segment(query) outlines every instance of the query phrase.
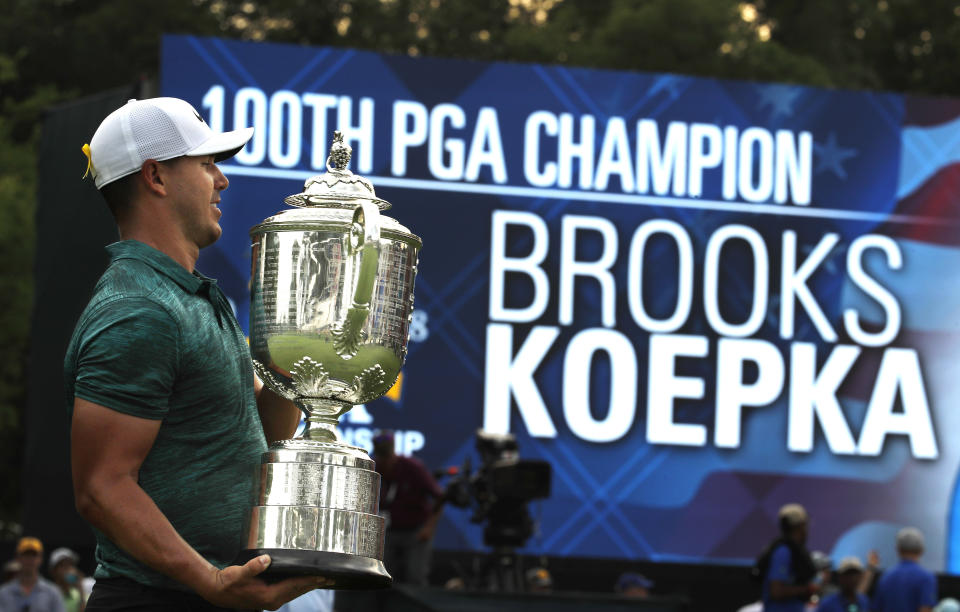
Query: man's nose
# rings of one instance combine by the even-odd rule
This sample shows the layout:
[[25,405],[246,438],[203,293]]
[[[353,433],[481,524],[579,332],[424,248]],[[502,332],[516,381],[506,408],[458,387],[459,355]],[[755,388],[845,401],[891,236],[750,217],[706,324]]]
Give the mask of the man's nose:
[[215,165],[217,176],[215,180],[215,188],[221,191],[226,189],[229,185],[229,181],[222,171],[219,167]]

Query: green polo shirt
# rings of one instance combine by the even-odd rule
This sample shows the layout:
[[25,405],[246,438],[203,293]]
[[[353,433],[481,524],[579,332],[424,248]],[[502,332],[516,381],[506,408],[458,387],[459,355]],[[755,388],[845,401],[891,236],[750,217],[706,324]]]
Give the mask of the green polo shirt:
[[[249,347],[227,301],[214,280],[187,271],[168,256],[138,241],[123,241],[106,247],[112,259],[75,329],[65,360],[66,397],[71,414],[75,396],[128,415],[162,421],[154,444],[139,470],[139,483],[179,533],[192,546],[213,564],[224,568],[245,544],[246,519],[254,500],[260,456],[267,446],[256,406]],[[138,562],[95,529],[97,542],[95,578],[123,576],[151,586],[184,589],[182,585]]]

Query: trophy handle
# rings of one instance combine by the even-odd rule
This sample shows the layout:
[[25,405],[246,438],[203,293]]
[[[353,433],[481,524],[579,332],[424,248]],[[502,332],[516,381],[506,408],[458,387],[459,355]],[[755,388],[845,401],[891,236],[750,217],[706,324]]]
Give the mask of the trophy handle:
[[367,319],[378,270],[380,246],[380,214],[377,206],[370,202],[361,202],[354,211],[353,220],[349,241],[351,250],[360,250],[360,263],[352,303],[343,322],[336,325],[333,329],[334,350],[341,358],[348,360],[355,356],[363,339],[363,328]]

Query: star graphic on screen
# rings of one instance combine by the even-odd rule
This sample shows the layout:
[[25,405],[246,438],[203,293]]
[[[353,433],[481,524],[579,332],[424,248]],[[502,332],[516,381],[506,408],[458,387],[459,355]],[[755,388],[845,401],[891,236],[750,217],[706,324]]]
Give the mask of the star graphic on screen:
[[800,88],[796,86],[774,84],[772,85],[758,86],[760,97],[757,108],[761,110],[768,106],[772,108],[772,113],[771,118],[775,118],[781,115],[789,117],[794,114],[793,106],[799,96],[803,92]]
[[[831,250],[827,256],[823,259],[822,266],[824,270],[831,274],[838,274],[840,271],[837,265],[837,261],[838,257],[845,257],[846,246],[842,244],[836,244]],[[805,258],[809,256],[814,249],[816,245],[810,244],[799,247]]]
[[668,94],[671,100],[676,98],[679,96],[680,78],[674,75],[664,75],[657,78],[656,79],[648,92],[651,97],[662,91],[666,91]]
[[857,149],[845,148],[838,146],[835,133],[831,131],[825,144],[814,143],[814,152],[819,160],[816,170],[817,174],[829,170],[835,174],[839,179],[846,179],[847,175],[843,165],[845,161],[858,155]]
[[769,297],[767,311],[765,318],[769,329],[777,333],[779,329],[781,297],[779,294],[771,294]]

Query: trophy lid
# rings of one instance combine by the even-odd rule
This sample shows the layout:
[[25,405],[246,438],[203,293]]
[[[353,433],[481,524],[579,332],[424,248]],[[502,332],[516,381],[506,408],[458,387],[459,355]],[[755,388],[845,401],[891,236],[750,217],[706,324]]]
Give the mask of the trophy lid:
[[329,208],[354,209],[360,200],[374,203],[381,211],[391,208],[391,204],[385,200],[377,198],[372,183],[368,180],[351,172],[347,167],[352,155],[352,148],[346,144],[340,131],[335,131],[333,140],[326,164],[328,172],[309,178],[305,183],[303,192],[286,197],[284,201],[289,205],[305,208]]

